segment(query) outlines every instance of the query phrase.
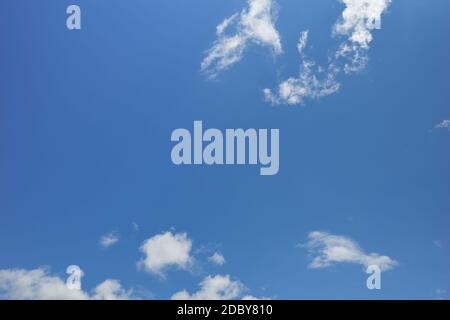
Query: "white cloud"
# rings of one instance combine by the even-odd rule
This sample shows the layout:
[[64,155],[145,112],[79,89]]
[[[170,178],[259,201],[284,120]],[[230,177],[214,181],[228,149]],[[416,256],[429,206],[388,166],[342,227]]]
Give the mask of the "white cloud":
[[171,300],[228,300],[237,299],[241,295],[243,290],[245,289],[241,282],[231,280],[229,275],[221,276],[223,275],[218,275],[214,276],[207,276],[200,284],[200,290],[192,294],[191,294],[185,290],[176,293],[172,296]]
[[340,0],[345,6],[342,16],[333,27],[333,35],[340,37],[345,37],[339,46],[335,54],[329,58],[329,63],[327,68],[316,65],[316,62],[307,58],[304,52],[308,41],[308,31],[302,32],[297,46],[301,56],[302,60],[299,76],[290,78],[281,82],[275,92],[267,88],[263,90],[265,99],[275,105],[280,104],[303,104],[305,99],[315,99],[329,95],[338,91],[340,87],[337,77],[342,73],[347,74],[357,72],[365,68],[368,60],[367,52],[373,39],[372,30],[381,28],[381,17],[388,7],[392,0]]
[[47,271],[42,268],[31,270],[13,269],[0,270],[0,297],[6,299],[29,300],[49,300],[60,299],[81,300],[88,299],[88,295],[82,291],[68,289],[64,281],[58,277],[49,275]]
[[[280,54],[282,50],[281,42],[279,34],[274,24],[276,17],[273,0],[248,0],[248,8],[227,18],[220,24],[216,28],[217,39],[208,51],[206,56],[201,64],[201,69],[208,77],[213,78],[217,76],[219,72],[225,70],[242,59],[246,48],[248,44],[253,43],[271,48],[275,54]],[[226,34],[226,31],[232,27],[235,31],[231,34]]]
[[391,0],[340,0],[345,4],[345,8],[339,21],[334,25],[333,32],[335,35],[347,37],[346,41],[341,44],[336,54],[336,58],[344,58],[348,60],[343,67],[345,73],[350,73],[362,70],[365,66],[368,60],[367,53],[369,46],[373,39],[372,30],[377,29],[381,29],[381,17],[391,3]]
[[217,265],[222,265],[226,262],[224,256],[221,254],[217,252],[216,251],[213,255],[208,258],[208,260]]
[[262,300],[257,298],[257,297],[251,295],[247,295],[243,297],[242,296],[242,300],[249,300],[247,301],[256,300]]
[[302,59],[302,63],[299,75],[297,78],[292,77],[284,81],[279,85],[278,90],[275,94],[268,88],[264,89],[265,99],[275,105],[278,104],[289,104],[294,105],[303,103],[305,98],[318,98],[329,95],[339,90],[340,85],[336,80],[338,69],[331,63],[327,70],[326,70],[319,66],[312,60],[308,59],[304,51],[307,44],[309,31],[303,31],[300,35],[297,47]]
[[164,277],[164,270],[168,267],[174,266],[183,269],[187,269],[191,266],[193,259],[190,254],[192,247],[192,241],[188,238],[186,233],[174,234],[171,232],[166,232],[150,238],[143,242],[139,250],[145,255],[139,262],[138,265],[151,273]]
[[300,36],[297,44],[297,48],[299,53],[303,58],[304,56],[304,51],[307,45],[307,43],[309,35],[309,30],[307,30],[302,32],[301,31]]
[[132,294],[132,290],[126,290],[122,288],[120,281],[112,279],[108,279],[103,282],[96,287],[93,292],[91,299],[98,300],[127,300],[131,298]]
[[448,129],[450,132],[450,120],[443,120],[443,121],[435,126],[436,129]]
[[47,269],[43,268],[38,268],[33,270],[17,269],[6,269],[0,270],[0,299],[31,300],[77,300],[100,299],[127,299],[131,298],[131,291],[125,291],[117,280],[108,279],[99,285],[94,289],[92,295],[82,290],[70,290],[63,279],[58,276],[51,275]]
[[381,29],[381,16],[390,4],[392,0],[339,0],[344,3],[346,7],[343,12],[341,20],[335,24],[333,32],[336,34],[343,35],[348,37],[349,41],[356,43],[362,47],[367,48],[372,40],[373,38],[371,32],[374,29]]
[[107,248],[115,244],[119,241],[119,235],[114,231],[111,232],[101,237],[99,242],[100,244],[103,248]]
[[250,300],[248,301],[253,300],[271,300],[270,298],[264,297],[260,298],[250,295],[245,295],[247,296],[243,296],[241,300]]
[[355,241],[347,237],[334,235],[319,231],[313,231],[308,236],[308,241],[306,245],[310,253],[314,257],[312,261],[309,265],[310,268],[324,268],[336,263],[351,263],[360,264],[366,268],[371,265],[377,265],[382,271],[390,269],[399,264],[396,261],[387,256],[383,256],[375,253],[366,254]]

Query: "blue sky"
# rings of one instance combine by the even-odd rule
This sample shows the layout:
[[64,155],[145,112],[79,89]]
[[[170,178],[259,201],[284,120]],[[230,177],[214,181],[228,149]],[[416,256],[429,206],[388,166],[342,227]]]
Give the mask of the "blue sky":
[[[120,279],[122,294],[135,297],[167,299],[184,289],[192,297],[203,297],[199,283],[210,284],[215,279],[237,292],[233,299],[247,295],[281,299],[416,298],[450,298],[450,229],[450,131],[443,121],[450,119],[448,15],[450,4],[447,0],[394,0],[381,16],[381,29],[370,30],[373,38],[367,51],[368,64],[353,74],[338,73],[339,91],[319,98],[306,97],[302,104],[272,103],[264,98],[263,89],[270,88],[276,96],[278,85],[290,77],[298,77],[300,62],[309,59],[325,66],[347,36],[331,34],[345,7],[340,1],[278,0],[273,24],[283,49],[277,55],[272,44],[249,40],[239,61],[209,80],[200,67],[217,38],[216,27],[225,19],[248,8],[246,0],[216,1],[105,1],[35,1],[13,0],[0,2],[0,85],[0,298],[43,297],[26,287],[19,288],[23,295],[15,296],[7,289],[25,276],[42,285],[46,280],[65,281],[67,265],[76,264],[84,271],[83,290],[90,292],[106,279]],[[273,176],[260,176],[258,168],[251,166],[174,166],[171,161],[171,132],[178,127],[192,129],[194,120],[201,120],[207,128],[280,128],[280,172]],[[348,259],[318,268],[310,267],[315,258],[327,254],[310,246],[313,231],[321,231],[320,246],[332,246],[336,239],[360,245],[359,255],[374,253],[391,258],[391,267],[382,274],[382,290],[367,290],[364,262]],[[82,30],[66,29],[66,6],[74,3],[82,8]],[[166,243],[181,255],[155,266],[155,245],[163,257]],[[308,30],[307,59],[296,50],[301,31]],[[113,232],[119,240],[106,248],[100,244],[101,237]],[[223,266],[209,260],[216,251],[226,258]],[[140,250],[145,240],[151,244]]]

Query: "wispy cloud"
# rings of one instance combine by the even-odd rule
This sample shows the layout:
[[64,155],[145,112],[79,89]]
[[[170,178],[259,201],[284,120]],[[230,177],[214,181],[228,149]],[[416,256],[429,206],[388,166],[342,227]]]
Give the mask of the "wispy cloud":
[[113,231],[101,237],[99,242],[100,244],[103,248],[107,248],[115,244],[119,241],[119,236],[117,232]]
[[236,13],[226,19],[216,27],[217,40],[213,44],[201,64],[201,71],[206,74],[209,78],[214,78],[222,71],[227,69],[241,60],[248,45],[251,43],[271,48],[275,54],[279,54],[283,51],[279,34],[274,24],[276,19],[276,14],[273,0],[248,0],[248,7],[243,10],[239,13]]
[[226,261],[224,257],[221,253],[217,252],[216,252],[208,258],[209,261],[217,265],[221,265],[225,264]]
[[441,240],[434,240],[433,242],[434,246],[436,246],[438,248],[443,248],[443,244]]
[[329,95],[339,90],[340,84],[335,80],[339,70],[334,64],[330,64],[327,70],[317,65],[315,61],[309,59],[305,53],[305,49],[307,45],[308,39],[309,31],[303,31],[300,35],[297,46],[299,53],[302,58],[302,62],[299,75],[298,77],[292,77],[284,81],[280,84],[276,93],[273,93],[269,88],[264,89],[265,99],[275,105],[280,104],[289,104],[294,105],[303,103],[305,98],[318,98]]
[[101,283],[93,289],[91,293],[81,290],[70,290],[63,279],[56,275],[51,275],[47,268],[38,268],[33,270],[19,269],[8,269],[0,270],[0,299],[31,300],[119,300],[132,299],[132,290],[127,290],[123,289],[119,281],[112,279],[108,279]]
[[138,263],[139,267],[156,275],[163,277],[165,269],[169,267],[177,267],[181,269],[188,269],[192,265],[193,259],[191,256],[192,240],[188,238],[186,233],[173,234],[172,232],[166,232],[155,236],[154,236],[144,241],[140,248],[140,250],[144,256]]
[[315,61],[308,59],[304,51],[307,45],[308,37],[308,31],[301,32],[298,47],[302,60],[300,71],[298,77],[291,77],[280,83],[275,92],[267,88],[263,90],[266,100],[275,105],[280,104],[303,104],[306,99],[315,99],[335,93],[341,88],[337,78],[341,74],[350,74],[360,71],[365,68],[368,60],[367,52],[373,39],[372,30],[381,28],[381,17],[390,4],[392,0],[338,0],[346,6],[340,18],[333,27],[333,36],[343,38],[335,54],[330,57],[328,67],[318,66]]
[[443,120],[443,121],[435,126],[436,129],[448,129],[450,132],[450,120]]
[[382,271],[390,269],[398,265],[396,261],[387,256],[380,255],[376,253],[366,254],[355,241],[347,237],[343,236],[333,235],[325,232],[315,231],[308,234],[308,241],[306,247],[313,258],[312,262],[309,265],[310,268],[321,268],[328,267],[334,264],[341,263],[347,263],[360,264],[366,268],[371,265],[377,265]]

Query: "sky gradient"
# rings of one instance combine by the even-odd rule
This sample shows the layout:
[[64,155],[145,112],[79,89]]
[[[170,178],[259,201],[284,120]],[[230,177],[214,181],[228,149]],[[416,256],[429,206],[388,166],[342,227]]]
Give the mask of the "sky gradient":
[[[449,0],[393,0],[382,16],[381,29],[373,30],[366,67],[353,74],[338,73],[339,89],[331,95],[306,99],[300,104],[273,104],[264,97],[263,89],[275,90],[285,79],[298,76],[302,58],[297,47],[301,31],[309,30],[305,54],[318,64],[325,66],[343,39],[331,33],[345,6],[337,0],[278,0],[274,22],[283,49],[278,52],[265,43],[249,41],[240,60],[210,80],[200,66],[217,39],[216,28],[224,19],[247,8],[246,0],[214,1],[207,0],[183,1],[113,0],[41,1],[9,0],[0,2],[0,233],[0,298],[25,297],[30,288],[19,288],[15,297],[9,289],[21,277],[66,281],[66,267],[75,264],[83,269],[82,289],[94,298],[96,287],[108,278],[120,280],[122,297],[168,299],[181,291],[185,298],[206,297],[198,284],[223,286],[230,290],[217,297],[241,298],[249,295],[276,299],[448,299],[450,295],[450,129],[436,126],[450,118]],[[206,128],[276,128],[280,130],[280,171],[275,176],[260,176],[258,166],[174,166],[171,161],[171,132],[178,128],[192,129],[195,120],[201,120]],[[376,253],[395,261],[382,275],[382,290],[367,290],[364,261],[351,258],[314,268],[311,261],[325,252],[310,243],[314,231],[339,238],[320,238],[320,246],[333,246],[334,240],[350,241],[344,247],[361,256]],[[66,29],[67,5],[78,4],[82,11],[82,30]],[[45,270],[42,274],[28,274],[33,270]],[[176,256],[167,258],[167,249]]]

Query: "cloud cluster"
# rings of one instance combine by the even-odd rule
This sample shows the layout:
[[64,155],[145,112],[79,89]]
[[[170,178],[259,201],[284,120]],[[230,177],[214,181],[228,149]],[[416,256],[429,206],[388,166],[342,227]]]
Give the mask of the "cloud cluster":
[[[147,239],[142,245],[140,249],[144,256],[138,263],[139,266],[157,276],[165,277],[164,271],[169,267],[173,266],[183,270],[190,270],[194,263],[194,259],[191,253],[192,249],[192,241],[186,233],[173,234],[172,232],[165,232]],[[229,300],[241,297],[244,299],[259,299],[249,295],[243,296],[243,292],[246,290],[243,284],[237,280],[232,280],[229,275],[209,275],[202,280],[199,290],[191,294],[186,290],[180,291],[172,295],[171,299],[176,300]],[[220,252],[215,252],[207,259],[211,262],[217,265],[223,265],[225,262],[225,258]]]
[[326,96],[336,92],[341,88],[337,78],[339,74],[350,74],[360,71],[365,68],[368,60],[367,52],[373,39],[372,30],[381,28],[381,17],[390,5],[391,0],[340,0],[345,6],[342,16],[333,27],[333,35],[343,39],[334,55],[328,58],[329,62],[327,67],[318,66],[314,61],[307,58],[304,52],[308,41],[308,31],[301,32],[298,47],[302,61],[299,76],[290,78],[280,83],[275,92],[267,88],[263,90],[266,100],[274,104],[288,104],[292,105],[304,103],[305,98],[314,99]]
[[310,268],[322,268],[330,266],[337,263],[349,263],[360,264],[366,268],[371,265],[376,265],[383,271],[393,268],[399,263],[387,256],[380,255],[375,253],[366,254],[355,241],[347,237],[334,235],[325,232],[317,231],[309,233],[306,247],[313,258],[312,262],[309,265]]
[[[119,281],[114,279],[107,279],[88,292],[79,287],[71,290],[69,278],[67,283],[58,275],[52,275],[47,268],[38,268],[33,270],[19,269],[8,269],[0,270],[0,299],[40,300],[118,300],[137,299],[132,290],[125,290]],[[309,268],[323,268],[339,263],[348,263],[359,264],[365,267],[376,265],[383,271],[395,267],[398,263],[389,257],[374,253],[366,254],[357,243],[348,237],[335,235],[315,230],[308,235],[308,241],[305,245],[312,257]],[[165,276],[164,271],[169,267],[174,266],[184,270],[189,270],[195,260],[191,254],[192,248],[192,241],[186,233],[164,232],[153,236],[144,241],[140,248],[143,256],[139,262],[139,266],[157,276]],[[208,275],[200,282],[198,291],[191,293],[186,290],[179,291],[172,295],[171,299],[178,300],[182,299],[191,300],[232,300],[236,299],[251,300],[261,299],[251,295],[243,295],[248,289],[238,280],[234,280],[228,275]],[[207,259],[216,265],[222,265],[226,262],[222,254],[216,252]],[[83,271],[79,269],[79,274],[83,276]]]
[[93,289],[91,293],[80,290],[70,290],[63,279],[58,276],[51,275],[47,269],[43,268],[32,269],[34,270],[16,269],[8,269],[0,270],[0,299],[29,300],[122,300],[126,300],[132,298],[132,290],[124,290],[118,280],[108,279],[101,283]]
[[[227,18],[220,24],[216,28],[217,39],[208,51],[206,56],[201,64],[201,71],[206,74],[209,78],[215,78],[219,72],[227,69],[241,60],[248,45],[251,43],[271,48],[275,54],[280,54],[282,50],[281,42],[279,34],[274,24],[276,19],[273,0],[248,0],[248,7],[241,11]],[[232,32],[228,32],[231,28]]]
[[[38,268],[33,270],[19,269],[10,269],[0,270],[0,299],[37,300],[123,300],[139,298],[133,295],[133,291],[124,289],[119,281],[114,279],[107,279],[88,292],[80,288],[71,289],[63,278],[57,275],[52,275],[47,268]],[[142,243],[140,250],[144,255],[138,263],[141,268],[163,278],[166,268],[173,266],[186,270],[193,264],[193,258],[191,254],[192,246],[192,241],[186,233],[163,232],[149,238]],[[231,279],[230,275],[209,275],[200,284],[200,289],[196,292],[191,294],[184,290],[174,294],[171,299],[209,299],[226,300],[241,297],[245,289],[241,281]],[[222,265],[226,262],[222,254],[216,252],[208,258],[213,264]],[[258,299],[252,296],[245,296],[242,298]],[[80,269],[80,275],[85,274]]]
[[188,238],[187,233],[174,234],[170,231],[154,236],[144,241],[139,250],[145,255],[138,263],[139,267],[143,268],[143,269],[159,276],[164,277],[164,270],[169,267],[177,267],[181,269],[187,269],[191,266],[193,259],[191,255],[192,244],[192,240]]

